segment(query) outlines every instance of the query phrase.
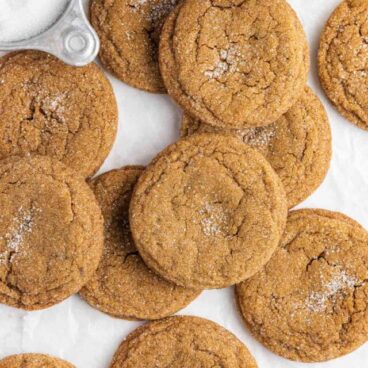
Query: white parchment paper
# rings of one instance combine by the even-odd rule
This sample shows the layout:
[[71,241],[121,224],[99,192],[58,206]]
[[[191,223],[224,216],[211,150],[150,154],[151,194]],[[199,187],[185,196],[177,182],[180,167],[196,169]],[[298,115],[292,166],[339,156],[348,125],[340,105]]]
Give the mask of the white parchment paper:
[[[76,295],[48,310],[34,312],[26,312],[0,305],[0,358],[11,354],[27,352],[39,352],[52,354],[71,362],[80,368],[107,368],[113,354],[119,344],[139,323],[114,319],[90,307]],[[328,112],[332,128],[334,153],[331,169],[326,180],[319,190],[299,207],[319,207],[343,212],[359,221],[368,229],[368,133],[350,124],[335,111],[325,97],[319,85],[316,69],[316,58],[319,36],[325,22],[340,0],[289,0],[303,22],[311,46],[312,68],[309,83],[321,98]],[[102,168],[100,173],[129,164],[146,164],[163,148],[177,139],[181,112],[167,96],[153,95],[131,88],[109,76],[113,84],[120,110],[119,134],[112,152]],[[368,344],[348,356],[330,362],[318,364],[303,364],[285,360],[269,352],[251,337],[243,326],[234,302],[233,290],[229,288],[224,290],[206,291],[195,301],[180,313],[204,317],[216,321],[237,335],[249,348],[257,360],[260,368],[368,368]]]

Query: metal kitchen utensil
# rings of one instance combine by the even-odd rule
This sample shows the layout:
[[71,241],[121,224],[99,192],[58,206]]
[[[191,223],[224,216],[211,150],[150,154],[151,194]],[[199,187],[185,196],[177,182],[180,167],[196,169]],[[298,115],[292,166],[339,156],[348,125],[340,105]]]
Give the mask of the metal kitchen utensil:
[[54,55],[66,63],[76,66],[83,66],[93,61],[97,55],[100,47],[100,42],[96,33],[90,24],[85,14],[83,7],[82,0],[69,0],[64,12],[60,16],[57,21],[46,30],[35,36],[25,40],[10,42],[0,42],[0,51],[7,51],[31,49],[44,51]]

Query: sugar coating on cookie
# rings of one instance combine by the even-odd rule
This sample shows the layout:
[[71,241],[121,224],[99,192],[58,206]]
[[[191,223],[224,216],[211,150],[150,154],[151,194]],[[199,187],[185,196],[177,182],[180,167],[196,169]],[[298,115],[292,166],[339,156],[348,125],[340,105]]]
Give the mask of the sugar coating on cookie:
[[92,0],[90,7],[90,18],[101,40],[100,59],[105,66],[120,79],[130,85],[151,92],[162,93],[166,92],[159,69],[158,60],[158,47],[159,37],[163,23],[166,17],[180,0]]
[[91,186],[101,207],[105,222],[105,241],[103,257],[95,274],[81,291],[81,295],[89,304],[102,311],[116,317],[130,319],[146,319],[151,320],[166,317],[183,308],[193,300],[200,292],[180,287],[165,280],[154,273],[145,265],[138,252],[131,237],[129,222],[129,205],[133,188],[144,169],[143,167],[127,167],[117,170],[111,171],[93,180]]
[[21,354],[9,356],[1,360],[0,361],[0,368],[39,368],[43,367],[52,368],[76,368],[68,362],[52,356],[40,354]]
[[100,69],[94,64],[79,68],[66,65],[53,56],[37,51],[25,51],[5,55],[0,60],[0,159],[15,155],[25,155],[30,153],[49,156],[57,159],[86,177],[94,174],[100,167],[110,151],[117,131],[117,108],[115,98],[110,84]]
[[163,79],[169,93],[184,109],[197,118],[211,125],[232,128],[245,128],[268,125],[274,122],[294,104],[302,92],[306,82],[309,64],[308,48],[302,27],[295,13],[284,0],[238,1],[205,1],[187,0],[177,7],[166,20],[160,39],[160,66]]
[[368,28],[367,24],[368,12],[368,2],[363,0],[346,0],[341,3],[333,13],[329,19],[321,36],[319,53],[318,57],[319,73],[321,83],[327,95],[340,113],[353,123],[364,129],[368,130],[368,66],[367,62],[368,54]]
[[173,368],[192,367],[211,368],[215,367],[230,368],[257,368],[257,364],[244,344],[231,333],[214,322],[196,317],[178,316],[147,324],[131,333],[121,344],[112,361],[110,368],[146,367],[144,368],[168,367]]
[[232,135],[261,152],[266,158],[279,176],[285,188],[289,208],[294,207],[308,197],[321,184],[327,173],[330,164],[332,152],[331,141],[331,133],[327,115],[321,102],[309,87],[306,87],[296,104],[285,114],[273,124],[263,127],[226,130],[203,123],[197,119],[191,118],[188,114],[184,114],[181,129],[181,136],[186,136],[197,133],[224,133]]
[[281,245],[264,269],[252,278],[238,285],[236,289],[238,303],[245,322],[256,338],[275,353],[292,360],[307,362],[320,362],[336,358],[349,353],[361,346],[368,338],[368,315],[367,306],[368,284],[368,234],[358,223],[344,215],[323,210],[302,210],[290,213]]
[[103,243],[103,221],[100,209],[92,192],[82,177],[59,162],[44,156],[21,158],[10,158],[0,162],[0,194],[1,198],[0,235],[0,303],[28,310],[34,310],[46,308],[58,303],[80,290],[96,270],[102,253]]
[[272,168],[262,155],[252,148],[229,136],[213,134],[197,134],[181,140],[170,146],[159,155],[140,177],[133,194],[130,210],[130,221],[133,237],[142,257],[149,266],[162,276],[179,285],[196,288],[216,288],[225,287],[239,282],[253,275],[268,261],[278,244],[286,219],[286,197],[280,180]]

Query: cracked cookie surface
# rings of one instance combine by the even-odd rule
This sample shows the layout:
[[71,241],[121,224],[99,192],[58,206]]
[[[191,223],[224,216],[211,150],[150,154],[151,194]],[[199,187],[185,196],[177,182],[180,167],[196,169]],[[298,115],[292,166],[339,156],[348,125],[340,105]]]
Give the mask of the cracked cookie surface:
[[25,51],[5,55],[0,61],[0,159],[15,155],[25,155],[29,153],[49,156],[57,159],[86,177],[94,174],[102,164],[111,149],[117,130],[117,108],[114,95],[110,84],[100,69],[94,64],[79,68],[68,66],[51,55],[35,51]]
[[368,2],[363,0],[346,0],[341,3],[333,13],[329,19],[321,36],[319,53],[318,57],[319,73],[321,83],[327,95],[340,113],[346,118],[361,128],[368,130],[368,66],[367,62],[368,54]]
[[132,86],[149,92],[166,93],[159,69],[158,60],[158,49],[159,37],[163,23],[167,15],[172,11],[179,0],[92,0],[90,10],[90,18],[101,40],[100,58],[105,67],[123,81]]
[[256,149],[264,155],[279,176],[284,186],[288,200],[288,207],[292,208],[304,200],[315,191],[325,178],[330,164],[332,151],[331,142],[331,133],[327,115],[321,102],[308,86],[307,86],[296,104],[276,122],[268,126],[255,128],[226,130],[203,123],[185,114],[182,122],[181,135],[186,136],[198,133],[224,133],[232,135]]
[[135,243],[146,264],[162,276],[178,285],[200,289],[225,287],[239,282],[253,275],[268,261],[278,244],[285,225],[287,206],[285,193],[280,180],[270,165],[260,153],[233,137],[215,134],[197,134],[181,140],[165,149],[148,167],[139,180],[133,194],[130,209],[130,224]]
[[318,362],[333,359],[349,353],[365,343],[368,337],[368,234],[358,223],[344,215],[323,210],[303,210],[290,213],[285,233],[280,246],[264,269],[252,278],[238,285],[236,289],[238,303],[245,322],[254,336],[273,352],[289,359],[307,362]]
[[202,1],[188,0],[178,6],[167,19],[164,25],[160,40],[160,67],[163,79],[169,93],[184,109],[197,118],[211,125],[229,128],[246,128],[271,124],[289,109],[297,100],[305,85],[309,66],[308,48],[302,27],[295,13],[284,0],[206,0]]
[[43,156],[21,158],[13,157],[0,162],[0,201],[1,205],[0,232],[0,303],[28,310],[34,310],[46,308],[60,302],[80,290],[96,270],[102,253],[103,243],[103,221],[100,209],[92,192],[81,176],[54,159]]
[[200,292],[180,287],[163,279],[147,268],[139,254],[131,237],[129,222],[129,205],[133,189],[144,167],[126,167],[121,169],[109,172],[93,180],[91,186],[101,207],[105,222],[105,236],[104,253],[96,273],[81,291],[81,296],[91,305],[104,312],[119,318],[136,319],[146,319],[151,320],[166,317],[183,308],[198,296]]
[[13,355],[0,360],[0,368],[38,368],[42,367],[53,368],[76,368],[71,364],[63,360],[48,355],[40,354],[21,354],[17,355]]
[[214,322],[197,317],[177,316],[144,325],[131,333],[120,346],[114,357],[110,368],[143,367],[147,368],[166,367],[175,368],[192,367],[211,368],[215,367],[230,368],[257,368],[257,364],[243,343],[227,330]]

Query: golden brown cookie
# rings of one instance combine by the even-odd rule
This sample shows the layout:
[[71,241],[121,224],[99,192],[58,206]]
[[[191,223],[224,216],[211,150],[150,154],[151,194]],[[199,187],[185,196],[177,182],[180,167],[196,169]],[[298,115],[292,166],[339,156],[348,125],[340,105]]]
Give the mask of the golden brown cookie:
[[321,37],[318,59],[320,80],[327,95],[340,113],[346,118],[361,128],[368,130],[368,66],[367,62],[368,54],[368,2],[364,0],[346,0],[341,3],[333,13],[327,23]]
[[287,214],[286,197],[280,180],[269,164],[260,153],[232,137],[215,134],[197,134],[181,140],[170,146],[159,155],[141,176],[134,190],[130,210],[130,225],[135,243],[145,262],[160,275],[181,286],[196,288],[221,288],[237,283],[253,275],[268,261],[277,246],[283,231]]
[[94,195],[82,177],[58,161],[45,156],[36,156],[23,158],[13,157],[0,162],[0,200],[1,206],[0,229],[0,303],[28,310],[34,310],[46,308],[58,303],[80,290],[96,270],[102,253],[103,243],[103,222],[102,215]]
[[210,132],[225,133],[235,136],[245,143],[255,148],[265,156],[281,179],[287,195],[289,208],[292,208],[304,200],[316,190],[325,178],[330,165],[332,148],[331,143],[331,133],[327,115],[321,102],[311,89],[307,87],[295,105],[275,123],[264,127],[244,129],[226,130],[203,123],[197,119],[191,118],[188,114],[184,114],[181,131],[182,136],[198,133]]
[[158,49],[159,37],[163,23],[166,17],[180,0],[92,0],[90,8],[90,15],[91,21],[97,32],[101,41],[100,58],[105,67],[123,81],[134,87],[151,92],[162,93],[166,92],[159,69],[158,60]]
[[38,354],[21,354],[9,356],[1,360],[0,361],[0,368],[76,368],[71,364],[63,360],[48,355]]
[[0,159],[15,155],[25,155],[29,153],[50,156],[57,159],[86,177],[95,173],[102,164],[111,149],[117,131],[117,108],[114,95],[110,84],[100,69],[94,64],[79,68],[68,66],[49,54],[33,51],[25,51],[8,54],[0,59]]
[[126,340],[122,342],[112,361],[110,368],[142,367],[147,368],[165,367],[176,368],[191,367],[212,368],[216,367],[227,368],[257,368],[256,362],[244,344],[231,333],[214,322],[197,317],[177,316],[147,324],[131,333]]
[[296,217],[297,216],[305,217],[306,216],[317,216],[330,218],[341,221],[346,222],[351,225],[355,227],[359,227],[364,230],[365,230],[363,226],[360,223],[346,215],[345,214],[324,209],[311,208],[307,208],[305,209],[301,209],[290,212],[291,213]]
[[104,253],[97,271],[80,293],[83,298],[92,306],[102,311],[118,318],[154,320],[168,316],[183,308],[198,296],[200,292],[180,287],[166,281],[155,274],[144,264],[132,240],[129,225],[129,205],[133,188],[143,170],[143,167],[126,167],[119,170],[111,171],[93,180],[91,186],[101,207],[105,222],[105,240]]
[[368,233],[357,223],[344,215],[323,210],[303,210],[290,213],[281,245],[264,269],[252,278],[238,285],[236,289],[238,303],[246,324],[257,339],[274,352],[288,359],[306,362],[318,362],[333,359],[352,352],[368,340],[368,311],[367,307],[368,293]]
[[187,0],[178,6],[166,20],[160,39],[160,68],[165,85],[170,95],[187,111],[193,116],[211,125],[229,128],[247,128],[272,124],[295,103],[302,92],[306,82],[309,64],[309,56],[305,36],[300,23],[294,12],[284,0],[254,0],[226,2]]

